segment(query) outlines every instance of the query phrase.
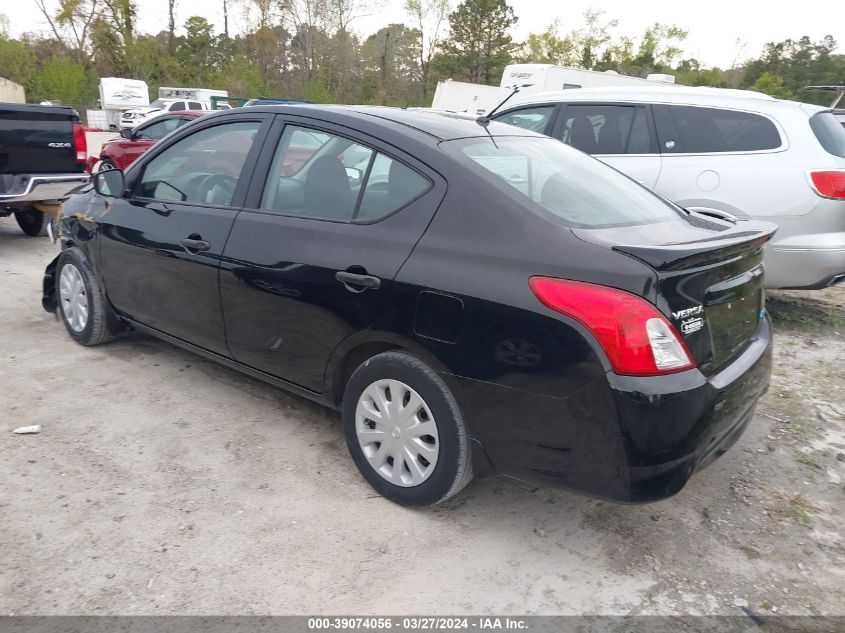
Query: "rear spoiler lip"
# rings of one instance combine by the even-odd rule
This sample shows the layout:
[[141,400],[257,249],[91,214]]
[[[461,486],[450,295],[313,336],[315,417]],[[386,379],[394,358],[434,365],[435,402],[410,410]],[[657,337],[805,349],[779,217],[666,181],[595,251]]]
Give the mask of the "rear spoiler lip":
[[775,234],[777,226],[768,222],[750,221],[740,221],[735,227],[708,239],[672,244],[636,245],[612,245],[612,250],[631,256],[644,262],[658,271],[671,271],[706,265],[727,260],[749,250],[755,251],[761,249]]

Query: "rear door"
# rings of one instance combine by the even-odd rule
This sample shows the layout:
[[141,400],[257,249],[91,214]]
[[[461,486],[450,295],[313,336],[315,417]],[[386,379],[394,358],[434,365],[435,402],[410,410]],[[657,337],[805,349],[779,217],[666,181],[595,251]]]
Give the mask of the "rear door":
[[661,158],[657,148],[652,118],[647,105],[619,103],[568,103],[558,118],[551,135],[567,144],[596,157],[646,186],[653,188],[657,182],[661,169]]
[[111,303],[127,317],[165,333],[214,352],[227,355],[218,287],[218,269],[226,240],[249,185],[260,144],[270,125],[271,115],[241,114],[211,121],[155,149],[128,172],[126,197],[115,199],[100,221],[100,253],[106,289]]
[[318,393],[323,389],[325,369],[332,350],[346,337],[357,331],[391,322],[394,317],[393,279],[429,223],[445,191],[445,182],[425,165],[381,141],[338,126],[289,117],[279,118],[262,152],[259,173],[267,178],[256,178],[245,208],[235,220],[223,257],[220,286],[228,344],[234,359]]
[[803,163],[803,153],[782,153],[787,147],[786,138],[775,121],[764,114],[732,109],[674,104],[653,106],[660,150],[662,154],[662,170],[655,190],[661,195],[686,208],[729,213],[740,218],[762,218],[777,222],[780,216],[805,214],[809,208],[796,208],[796,191],[810,198],[805,172],[809,166]]

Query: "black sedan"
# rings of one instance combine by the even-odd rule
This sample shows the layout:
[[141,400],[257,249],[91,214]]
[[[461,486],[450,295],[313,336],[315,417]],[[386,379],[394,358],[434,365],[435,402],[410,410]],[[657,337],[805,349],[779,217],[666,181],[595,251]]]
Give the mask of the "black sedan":
[[146,332],[341,411],[348,448],[361,473],[377,491],[398,503],[417,506],[437,503],[460,491],[473,476],[506,475],[618,501],[652,501],[677,493],[693,473],[727,450],[745,429],[770,376],[770,323],[764,308],[761,254],[775,226],[754,222],[732,223],[681,210],[596,160],[551,139],[502,124],[433,112],[363,107],[292,105],[233,110],[200,118],[170,134],[128,169],[98,173],[91,187],[66,202],[58,228],[63,251],[46,269],[43,302],[46,310],[59,312],[71,337],[84,345],[104,344],[126,327]]

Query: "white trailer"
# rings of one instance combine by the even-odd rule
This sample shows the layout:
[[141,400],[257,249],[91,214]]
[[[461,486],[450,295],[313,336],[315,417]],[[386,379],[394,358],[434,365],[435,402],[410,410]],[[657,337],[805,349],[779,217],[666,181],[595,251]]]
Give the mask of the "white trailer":
[[651,75],[646,79],[621,75],[612,71],[602,72],[562,67],[550,64],[512,64],[505,67],[499,87],[446,80],[438,82],[431,108],[436,109],[477,114],[483,114],[493,108],[508,96],[514,87],[522,86],[520,93],[542,92],[552,90],[585,88],[589,87],[674,85],[674,77],[670,75]]
[[[109,77],[101,79],[99,88],[100,96],[100,105],[102,114],[95,117],[98,121],[105,121],[105,128],[118,129],[121,115],[123,111],[134,108],[148,106],[150,102],[147,84],[141,80]],[[89,119],[93,118],[89,113]]]
[[636,86],[674,85],[674,75],[650,75],[645,79],[620,74],[613,71],[602,72],[558,66],[549,64],[511,64],[505,68],[500,85],[504,88],[531,84],[530,88],[525,88],[520,92],[542,92],[556,90],[601,87]]
[[507,96],[510,91],[500,87],[448,80],[438,82],[431,107],[435,109],[457,112],[468,112],[474,114],[482,114],[493,108]]

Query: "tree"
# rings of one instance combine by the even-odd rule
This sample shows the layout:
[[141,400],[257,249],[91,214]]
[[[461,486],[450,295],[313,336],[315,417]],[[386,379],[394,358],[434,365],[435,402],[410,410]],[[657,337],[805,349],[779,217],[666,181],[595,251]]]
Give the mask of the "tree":
[[3,77],[22,85],[26,88],[27,92],[31,92],[33,87],[32,83],[36,70],[37,59],[34,53],[26,41],[10,40],[0,37],[0,69],[2,69]]
[[404,7],[406,12],[410,15],[417,32],[417,55],[418,59],[417,70],[422,97],[427,97],[429,86],[428,87],[432,60],[441,42],[442,32],[449,15],[449,0],[406,0]]
[[89,49],[91,28],[98,14],[98,0],[58,0],[55,9],[48,7],[47,0],[35,0],[35,4],[44,16],[48,23],[56,41],[74,51],[77,61],[85,66],[89,65],[91,59]]
[[175,11],[177,0],[168,0],[168,49],[172,55],[174,52],[175,22]]
[[575,43],[572,36],[560,37],[559,32],[560,28],[559,21],[555,20],[543,33],[530,33],[526,41],[523,45],[520,60],[526,63],[548,63],[566,66],[577,66],[579,62]]
[[611,41],[610,30],[618,26],[618,20],[612,19],[605,21],[603,17],[605,13],[603,10],[587,9],[584,14],[584,27],[572,35],[576,46],[580,52],[580,58],[581,66],[586,69],[592,69],[597,61],[601,56],[600,49]]
[[789,99],[793,98],[792,92],[784,88],[784,78],[765,71],[755,82],[750,89],[783,99]]
[[398,101],[405,106],[412,98],[411,90],[412,86],[408,79],[418,75],[416,47],[419,37],[416,29],[409,29],[405,24],[391,24],[367,38],[362,48],[362,53],[368,66],[374,71],[376,78],[376,89],[375,100],[382,105],[392,102]]
[[669,67],[682,52],[678,45],[687,37],[688,31],[672,25],[663,25],[659,23],[655,23],[645,31],[639,46],[638,55],[634,60],[634,64],[651,69],[656,69],[662,66]]
[[90,100],[90,93],[88,89],[88,78],[84,67],[68,57],[57,55],[45,63],[35,76],[31,93],[28,97],[32,100],[57,100],[69,104],[79,104]]
[[444,54],[452,58],[453,67],[463,70],[463,78],[473,82],[491,84],[497,80],[506,64],[510,61],[516,49],[508,30],[518,22],[512,8],[503,0],[464,0],[449,17],[451,32],[450,37],[443,46]]

